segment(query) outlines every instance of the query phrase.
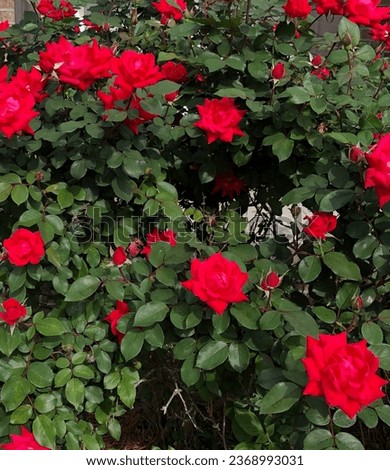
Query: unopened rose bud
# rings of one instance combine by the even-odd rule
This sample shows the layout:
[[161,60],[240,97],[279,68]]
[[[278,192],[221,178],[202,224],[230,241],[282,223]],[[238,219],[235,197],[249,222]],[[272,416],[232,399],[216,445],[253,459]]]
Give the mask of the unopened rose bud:
[[365,156],[365,152],[358,146],[351,146],[349,153],[349,158],[352,162],[357,163],[358,163],[364,160]]
[[35,174],[35,180],[38,181],[42,181],[44,177],[44,173],[41,171],[37,171]]
[[271,73],[271,75],[274,80],[279,80],[285,77],[286,73],[285,69],[285,65],[281,62],[279,62],[272,68]]
[[113,263],[117,266],[122,266],[125,262],[127,258],[127,256],[124,247],[120,246],[121,247],[117,247],[114,252],[112,258]]
[[357,296],[354,300],[353,305],[353,309],[359,311],[363,308],[364,304],[364,302],[361,296]]
[[127,249],[127,250],[132,257],[134,257],[138,255],[143,247],[142,241],[138,239],[134,239],[129,245]]
[[277,273],[273,271],[270,271],[260,285],[261,289],[268,291],[276,288],[280,285],[281,281],[281,279]]

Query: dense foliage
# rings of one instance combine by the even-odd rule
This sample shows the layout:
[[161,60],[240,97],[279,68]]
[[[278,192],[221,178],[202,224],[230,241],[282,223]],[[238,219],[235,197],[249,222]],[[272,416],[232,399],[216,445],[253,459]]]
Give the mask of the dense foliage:
[[[82,20],[74,12],[90,1],[41,0],[18,26],[0,25],[0,238],[3,248],[0,267],[2,307],[0,314],[0,440],[4,448],[99,449],[117,446],[134,409],[165,427],[165,437],[142,445],[184,447],[190,443],[207,448],[276,449],[361,449],[364,431],[390,425],[390,407],[386,390],[390,358],[390,102],[387,58],[389,9],[366,1],[290,1],[258,0],[213,2],[97,0]],[[343,14],[337,34],[317,35],[312,28],[314,8],[322,15]],[[370,29],[374,42],[361,41],[361,28]]]

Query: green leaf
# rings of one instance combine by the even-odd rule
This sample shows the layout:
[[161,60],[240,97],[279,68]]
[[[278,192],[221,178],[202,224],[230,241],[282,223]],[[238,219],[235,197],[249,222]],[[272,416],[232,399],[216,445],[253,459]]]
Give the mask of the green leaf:
[[387,310],[383,310],[378,316],[378,319],[382,322],[388,324],[390,324],[390,309],[385,309]]
[[240,373],[244,371],[248,367],[250,359],[250,355],[248,347],[243,343],[231,343],[229,347],[229,357],[228,355],[229,362],[233,369]]
[[49,317],[50,318],[43,318],[37,321],[35,325],[38,332],[44,336],[57,336],[61,335],[66,332],[66,329],[62,322],[58,319]]
[[312,308],[313,313],[318,317],[318,318],[326,323],[332,324],[336,321],[337,317],[336,313],[332,310],[325,307],[316,307]]
[[125,368],[121,372],[121,380],[118,386],[118,395],[123,404],[129,408],[133,408],[134,403],[136,398],[136,385],[137,381],[132,373],[129,369]]
[[260,410],[260,414],[271,414],[284,412],[290,409],[301,397],[301,390],[299,386],[295,384],[287,382],[280,382],[273,386],[266,394],[261,401]]
[[200,369],[194,366],[196,354],[193,354],[186,359],[183,363],[181,368],[180,373],[181,378],[185,384],[189,387],[197,383],[200,377],[201,372]]
[[172,269],[164,266],[157,269],[156,273],[156,277],[158,281],[167,286],[171,287],[176,286],[178,282],[176,272]]
[[161,327],[158,323],[152,327],[145,330],[145,340],[152,346],[156,348],[160,348],[163,346],[164,342],[164,332]]
[[[10,417],[10,423],[13,424],[18,425],[27,423],[29,421],[33,414],[33,409],[31,405],[22,405],[13,411],[13,412]],[[34,405],[35,407],[35,402]]]
[[348,428],[352,426],[356,423],[356,416],[352,419],[350,419],[341,409],[337,409],[333,416],[333,420],[334,424],[335,424],[341,428]]
[[101,281],[97,276],[87,275],[76,280],[70,287],[65,298],[65,301],[72,302],[77,302],[85,299],[89,297],[94,293],[95,293],[101,283]]
[[3,181],[1,181],[0,184],[0,202],[4,202],[9,196],[10,195],[13,188],[13,186],[11,183]]
[[75,378],[76,377],[90,380],[94,378],[95,376],[94,371],[89,366],[82,364],[78,365],[76,365],[73,370],[73,374]]
[[247,303],[238,303],[240,304],[233,305],[230,309],[231,314],[233,315],[242,326],[251,330],[258,330],[259,326],[259,321],[261,314],[258,308]]
[[333,444],[333,437],[329,430],[323,429],[315,429],[306,436],[304,440],[304,450],[320,450],[332,448]]
[[61,209],[63,209],[72,206],[74,202],[74,198],[73,194],[69,191],[65,189],[61,189],[58,191],[57,198],[58,202]]
[[327,212],[331,212],[340,208],[344,206],[354,199],[355,194],[353,190],[345,189],[337,189],[330,192],[323,197],[320,202],[319,209],[321,211]]
[[318,337],[319,331],[319,327],[317,323],[314,319],[310,314],[306,312],[301,310],[289,312],[281,312],[284,318],[296,332],[305,337],[307,336]]
[[164,320],[169,310],[165,303],[159,302],[150,302],[140,307],[135,316],[134,322],[134,326],[144,327],[148,327],[156,323]]
[[308,256],[303,258],[299,264],[298,269],[299,274],[302,280],[306,283],[308,283],[314,280],[318,277],[320,273],[322,268],[320,259],[315,256]]
[[316,191],[314,189],[306,187],[298,187],[300,188],[295,188],[291,190],[282,197],[282,204],[287,205],[299,203],[304,201],[313,197]]
[[247,409],[243,409],[236,407],[234,409],[234,416],[236,420],[239,425],[245,432],[251,436],[257,436],[264,433],[264,429],[258,417],[251,411]]
[[42,213],[37,211],[38,210],[30,209],[24,212],[23,212],[19,218],[19,220],[18,225],[24,227],[30,227],[36,224],[41,220],[42,220]]
[[342,17],[339,23],[338,28],[338,34],[342,42],[347,45],[348,48],[354,48],[359,44],[360,40],[360,29],[358,25],[344,17]]
[[193,354],[196,350],[196,343],[195,339],[191,338],[184,338],[176,344],[173,350],[173,353],[175,358],[180,360],[184,360],[188,357],[193,355]]
[[35,386],[39,388],[43,388],[51,386],[54,376],[52,369],[48,365],[44,363],[38,362],[32,362],[27,370],[27,379]]
[[121,433],[121,426],[118,420],[114,418],[111,418],[108,423],[108,426],[107,426],[109,433],[111,436],[113,438],[118,441],[120,439]]
[[12,335],[8,329],[0,327],[0,352],[8,357],[12,354],[15,349],[19,346],[21,342],[21,337],[19,329],[15,329]]
[[70,369],[61,369],[55,376],[54,382],[56,388],[61,387],[62,387],[69,381],[72,376],[72,373]]
[[341,309],[345,309],[349,307],[354,299],[356,298],[359,292],[359,288],[358,284],[346,282],[342,286],[337,292],[336,297],[336,305]]
[[31,387],[30,383],[26,378],[22,377],[12,377],[7,380],[1,389],[0,395],[1,401],[6,411],[10,411],[14,410],[21,405],[27,396],[30,392]]
[[366,259],[370,258],[375,249],[379,247],[379,241],[372,235],[367,235],[366,237],[362,238],[356,242],[353,248],[353,252],[355,256],[360,259]]
[[390,345],[388,344],[374,344],[369,347],[372,353],[376,355],[380,360],[380,367],[385,370],[390,370]]
[[348,279],[357,281],[361,281],[361,276],[359,266],[349,260],[344,254],[335,252],[330,252],[325,254],[323,260],[326,266],[330,268],[332,272],[338,276]]
[[51,449],[55,449],[56,439],[56,434],[55,427],[52,422],[50,418],[46,415],[38,415],[33,422],[32,429],[34,436],[40,445],[47,447]]
[[221,341],[208,341],[200,350],[197,357],[196,363],[196,367],[206,370],[210,370],[214,369],[218,366],[225,362],[228,357],[229,353],[229,349],[227,344]]
[[[375,428],[378,424],[378,416],[374,409],[372,409],[367,407],[362,410],[362,411],[358,413],[358,417],[363,421],[364,425],[371,429]],[[389,422],[390,424],[390,420],[389,418]]]
[[380,419],[389,426],[390,426],[390,405],[380,405],[376,407],[375,410]]
[[280,162],[281,162],[288,159],[291,155],[293,151],[294,147],[294,141],[290,139],[285,138],[284,140],[280,140],[276,142],[274,142],[272,146],[272,150],[273,154],[277,156]]
[[383,332],[381,328],[375,323],[371,322],[367,322],[362,325],[362,330],[361,328],[363,338],[366,339],[369,344],[381,344],[383,341]]
[[172,93],[178,90],[181,86],[180,84],[169,80],[161,80],[156,84],[148,87],[148,89],[152,95],[159,95],[157,94],[163,95]]
[[310,101],[310,97],[309,93],[305,90],[305,88],[298,86],[294,86],[286,89],[286,94],[290,96],[290,101],[294,104],[302,104]]
[[281,314],[278,312],[274,310],[269,310],[261,315],[259,323],[261,329],[266,331],[269,330],[274,330],[280,326],[281,326],[282,321],[281,320]]
[[78,129],[79,129],[85,126],[85,122],[81,121],[66,121],[68,122],[63,122],[58,126],[58,130],[62,133],[71,133]]
[[18,206],[27,201],[28,197],[29,197],[29,193],[28,189],[26,185],[19,184],[14,186],[11,192],[11,198]]
[[132,191],[132,187],[130,178],[125,175],[119,175],[121,176],[117,176],[111,181],[111,186],[116,196],[128,203],[132,198],[133,194]]
[[120,348],[123,355],[126,360],[127,361],[131,360],[139,354],[142,348],[144,341],[145,335],[143,331],[128,331],[125,335],[121,342]]
[[36,411],[43,414],[48,413],[55,409],[57,401],[55,396],[51,394],[41,394],[35,399],[34,403],[34,407]]
[[336,447],[341,450],[364,450],[364,447],[360,441],[354,436],[348,433],[343,432],[339,432],[341,433],[336,434],[335,439]]
[[85,389],[83,383],[77,378],[71,378],[65,387],[65,394],[67,401],[74,406],[76,410],[81,406],[84,400],[85,393]]

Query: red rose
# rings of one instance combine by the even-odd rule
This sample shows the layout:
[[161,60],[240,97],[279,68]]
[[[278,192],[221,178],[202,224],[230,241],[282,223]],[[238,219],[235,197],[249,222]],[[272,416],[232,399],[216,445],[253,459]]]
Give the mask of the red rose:
[[183,19],[183,12],[186,10],[187,6],[186,2],[183,0],[170,0],[168,4],[167,0],[159,0],[159,2],[152,2],[152,4],[161,14],[161,24],[167,24],[168,20],[172,18],[177,21]]
[[243,136],[244,133],[238,126],[246,111],[239,110],[235,107],[233,98],[225,97],[221,99],[206,99],[204,105],[196,105],[201,118],[194,125],[205,131],[207,136],[207,140],[209,144],[219,139],[226,142],[232,142],[234,135]]
[[371,26],[386,20],[390,19],[390,7],[378,7],[381,0],[346,0],[344,6],[344,15],[351,21],[362,25]]
[[325,239],[327,233],[332,231],[336,228],[337,224],[337,217],[330,213],[315,211],[311,217],[307,216],[304,218],[309,220],[309,224],[303,231],[309,235],[316,238]]
[[214,310],[217,314],[221,315],[227,307],[229,303],[246,301],[249,298],[242,292],[242,288],[248,279],[248,273],[242,272],[237,262],[225,259],[220,252],[212,255],[204,261],[197,259],[193,259],[191,263],[191,279],[180,283],[186,288],[191,291],[196,296]]
[[117,300],[116,303],[116,308],[109,313],[104,319],[104,320],[110,324],[110,328],[113,335],[117,337],[117,338],[120,343],[125,335],[117,330],[118,321],[130,311],[127,304],[123,301]]
[[312,58],[311,63],[313,66],[317,67],[321,65],[323,60],[323,57],[319,54],[318,54]]
[[331,72],[330,71],[327,67],[321,67],[317,69],[311,71],[311,74],[316,76],[320,79],[323,80],[327,80],[330,76]]
[[130,97],[135,87],[136,88],[142,88],[155,84],[163,78],[158,66],[155,63],[155,56],[151,53],[141,53],[131,50],[127,50],[118,58],[113,59],[112,64],[112,70],[117,76],[114,81],[114,85],[121,90],[124,96]]
[[27,309],[14,298],[6,299],[2,304],[3,308],[6,312],[0,312],[0,318],[6,323],[12,326],[16,324],[20,318],[24,317],[27,313]]
[[15,133],[24,132],[31,134],[35,133],[30,126],[30,121],[40,114],[33,109],[35,104],[35,101],[33,95],[19,84],[12,81],[8,83],[2,83],[0,87],[0,130],[7,138],[11,138]]
[[[7,19],[6,21],[4,21],[0,22],[0,31],[6,31],[9,27],[9,23]],[[4,38],[0,36],[0,40],[3,40]]]
[[317,11],[320,15],[325,14],[331,13],[334,15],[342,15],[343,13],[343,6],[344,0],[313,0],[316,5],[316,9]]
[[39,66],[45,73],[49,73],[55,70],[59,80],[64,83],[69,84],[84,91],[97,80],[103,78],[107,78],[111,76],[111,63],[113,56],[112,50],[104,46],[100,47],[95,39],[91,44],[84,44],[80,46],[74,46],[65,38],[61,36],[58,42],[46,43],[46,51],[40,52],[40,59]]
[[311,7],[309,4],[308,0],[287,0],[287,2],[283,7],[283,8],[288,16],[292,18],[307,18],[311,11]]
[[29,263],[34,264],[38,264],[45,253],[44,243],[39,232],[32,232],[29,230],[24,228],[20,228],[13,233],[10,238],[4,240],[3,245],[7,252],[9,262],[14,265],[19,266],[24,266]]
[[172,61],[168,61],[161,66],[161,73],[163,78],[177,83],[185,83],[187,80],[187,71],[183,64],[179,63],[179,65]]
[[169,230],[159,231],[156,227],[151,233],[147,234],[146,239],[147,237],[147,245],[142,249],[141,254],[145,254],[148,259],[151,252],[152,244],[158,242],[167,242],[172,246],[176,246],[177,242],[175,237],[176,235],[173,231]]
[[286,72],[285,71],[285,66],[283,63],[279,62],[272,68],[271,75],[273,79],[278,80],[279,80],[285,77]]
[[54,21],[59,21],[67,17],[71,17],[75,16],[76,12],[71,3],[65,0],[60,0],[58,8],[53,4],[53,0],[40,0],[36,6],[37,11],[42,15],[52,19]]
[[11,83],[18,85],[31,94],[36,102],[41,102],[49,95],[43,91],[48,79],[44,79],[41,73],[35,68],[33,68],[29,71],[19,68],[16,73],[16,75],[12,78]]
[[271,271],[260,284],[261,289],[268,291],[276,288],[280,285],[281,281],[281,279],[276,272],[272,271]]
[[121,247],[117,247],[114,252],[112,258],[113,263],[117,266],[119,266],[123,265],[127,258],[127,255],[125,251],[124,247],[120,246]]
[[222,197],[228,197],[233,200],[236,195],[238,196],[245,189],[245,185],[244,181],[236,176],[233,171],[229,171],[229,172],[217,174],[214,181],[214,186],[211,194],[218,192],[220,192]]
[[390,133],[388,133],[379,137],[379,141],[371,153],[366,153],[366,157],[368,164],[368,168],[365,174],[365,188],[374,187],[378,197],[380,208],[390,200]]
[[364,160],[365,156],[365,153],[360,147],[356,146],[352,146],[350,149],[349,154],[349,158],[352,162],[357,163],[358,163]]
[[307,336],[306,356],[303,360],[308,376],[308,382],[302,394],[306,395],[323,396],[329,406],[338,407],[352,419],[362,408],[385,395],[380,388],[388,383],[376,374],[379,364],[379,360],[368,348],[365,340],[350,344],[347,343],[347,332],[332,335],[320,334],[318,340]]
[[21,435],[14,434],[10,434],[11,442],[7,444],[1,444],[0,446],[5,450],[52,450],[48,448],[41,446],[36,440],[34,436],[28,429],[21,425]]
[[142,242],[138,239],[134,239],[129,245],[127,249],[127,250],[130,254],[133,257],[137,256],[141,251],[143,246]]

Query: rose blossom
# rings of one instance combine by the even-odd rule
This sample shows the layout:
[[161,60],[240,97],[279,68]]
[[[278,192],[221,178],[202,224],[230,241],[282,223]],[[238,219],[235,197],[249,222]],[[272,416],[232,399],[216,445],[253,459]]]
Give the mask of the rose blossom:
[[334,15],[342,15],[343,13],[343,6],[344,0],[314,0],[314,4],[316,5],[316,9],[317,11],[320,15],[325,14],[331,13]]
[[366,340],[347,344],[347,332],[342,333],[330,335],[320,334],[318,340],[307,336],[306,356],[303,360],[308,376],[308,382],[303,393],[305,395],[324,396],[325,400],[329,406],[338,407],[352,419],[364,407],[385,395],[380,388],[389,382],[375,374],[379,366],[379,359],[368,349]]
[[365,152],[358,146],[351,146],[349,153],[349,158],[352,162],[357,163],[364,161],[365,156]]
[[0,318],[6,323],[11,326],[15,325],[19,320],[19,319],[27,315],[27,310],[25,306],[21,304],[14,298],[9,298],[2,303],[3,308],[5,311],[0,313]]
[[273,271],[272,271],[267,274],[267,275],[263,281],[261,282],[260,286],[264,291],[268,291],[276,288],[280,285],[281,281],[281,279],[277,273]]
[[312,216],[307,216],[304,218],[309,220],[309,225],[302,230],[309,235],[321,239],[325,239],[327,233],[332,231],[336,228],[337,224],[337,217],[330,213],[315,211]]
[[52,19],[54,21],[59,21],[67,17],[75,17],[76,11],[71,3],[66,0],[60,0],[58,7],[54,6],[53,0],[40,0],[36,6],[37,11],[42,15]]
[[217,174],[214,180],[214,186],[211,192],[211,194],[218,192],[220,192],[222,197],[228,197],[233,200],[236,195],[239,196],[241,192],[245,189],[245,185],[244,181],[236,176],[232,170],[228,172],[222,173]]
[[147,258],[149,258],[151,251],[153,243],[160,242],[167,242],[172,246],[176,246],[177,242],[176,241],[176,234],[171,230],[158,231],[156,227],[151,233],[147,234],[146,239],[147,237],[147,245],[142,249],[141,254],[145,254]]
[[28,429],[21,425],[21,435],[13,434],[10,435],[11,442],[6,444],[1,444],[0,447],[5,450],[52,450],[48,448],[41,446],[36,440],[34,436]]
[[110,328],[113,335],[117,337],[117,338],[120,343],[125,335],[117,330],[117,325],[120,319],[124,316],[130,311],[128,306],[124,301],[116,300],[116,308],[109,313],[104,319],[104,320],[110,324]]
[[198,127],[206,132],[207,137],[207,141],[209,144],[219,139],[225,142],[232,142],[234,135],[243,136],[244,133],[238,126],[246,111],[236,109],[233,98],[225,97],[221,99],[206,99],[203,105],[196,105],[201,118],[200,120],[194,123],[194,126]]
[[281,62],[279,62],[272,68],[271,75],[274,80],[279,80],[285,77],[286,72],[285,71],[285,65]]
[[249,298],[241,291],[248,278],[248,274],[242,271],[237,263],[226,259],[219,253],[215,253],[205,260],[201,261],[196,258],[191,261],[191,279],[180,283],[220,315],[224,312],[229,303],[246,301]]
[[3,245],[7,252],[9,262],[14,265],[19,266],[24,266],[29,263],[34,264],[38,264],[45,253],[44,243],[40,234],[39,231],[35,232],[31,232],[30,230],[24,228],[20,228],[13,233],[10,238],[4,240]]
[[287,2],[283,7],[283,8],[288,16],[292,18],[307,18],[311,11],[311,7],[309,4],[308,0],[287,0]]
[[116,248],[113,254],[112,259],[113,263],[117,266],[119,266],[123,265],[127,258],[127,256],[124,247],[120,246]]
[[[176,21],[183,19],[183,12],[186,10],[187,6],[186,2],[183,0],[169,0],[169,4],[167,0],[159,0],[159,2],[152,2],[152,4],[161,15],[161,24],[166,25],[169,19],[173,18]],[[176,6],[173,5],[176,4]]]
[[370,153],[366,153],[366,159],[368,163],[368,168],[365,174],[365,188],[374,187],[378,197],[380,208],[390,200],[390,133],[387,133],[379,138],[379,142]]

